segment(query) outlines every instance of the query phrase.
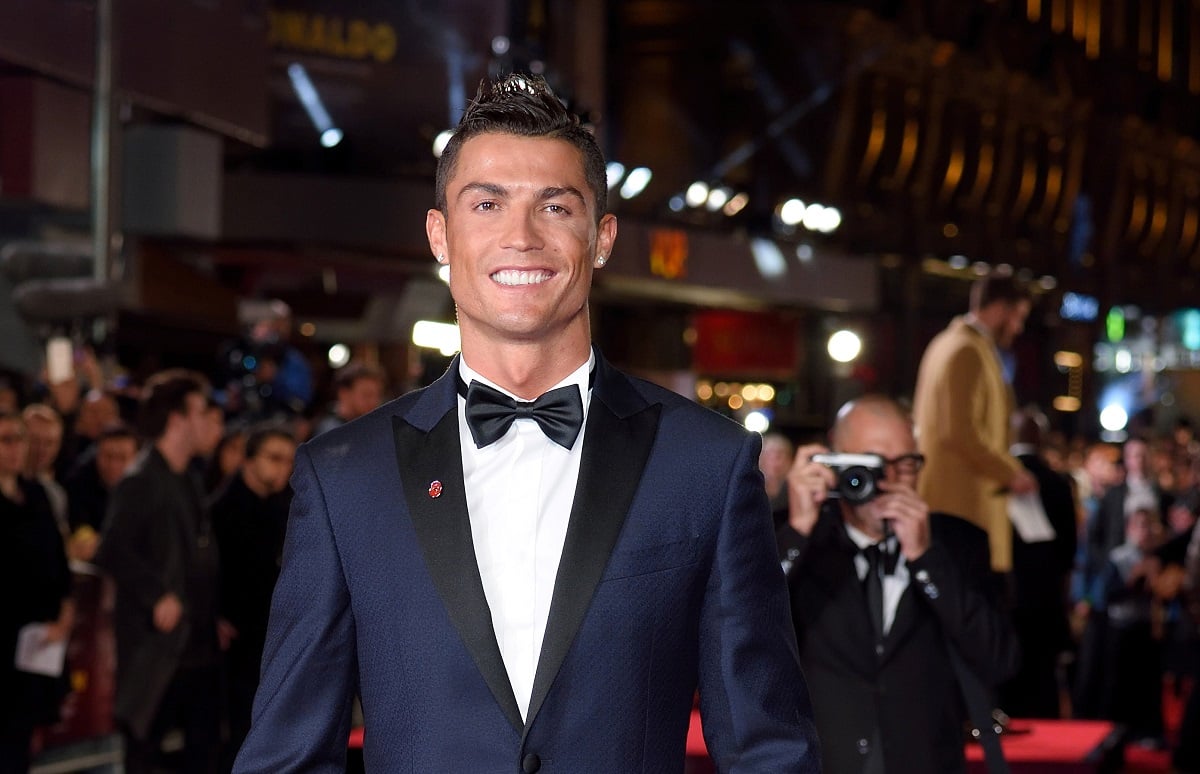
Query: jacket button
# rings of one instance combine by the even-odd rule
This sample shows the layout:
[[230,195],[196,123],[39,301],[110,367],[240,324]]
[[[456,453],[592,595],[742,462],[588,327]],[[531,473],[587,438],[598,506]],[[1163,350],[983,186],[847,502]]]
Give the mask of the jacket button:
[[866,738],[860,738],[857,743],[857,750],[860,755],[867,755],[870,751],[870,744]]
[[534,774],[539,771],[541,764],[539,756],[531,753],[524,756],[521,763],[521,767],[523,774]]

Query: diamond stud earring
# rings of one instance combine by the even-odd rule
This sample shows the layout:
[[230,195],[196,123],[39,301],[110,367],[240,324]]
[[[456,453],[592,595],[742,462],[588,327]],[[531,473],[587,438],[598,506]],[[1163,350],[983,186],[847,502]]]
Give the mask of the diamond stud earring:
[[602,267],[605,265],[607,258],[603,254],[599,254],[596,259],[596,264],[598,267]]

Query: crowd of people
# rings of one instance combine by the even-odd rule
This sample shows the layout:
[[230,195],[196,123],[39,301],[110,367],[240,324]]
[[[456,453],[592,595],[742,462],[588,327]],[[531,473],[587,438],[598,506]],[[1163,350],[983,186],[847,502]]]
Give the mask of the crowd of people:
[[[1189,701],[1174,756],[1180,771],[1198,771],[1196,589],[1200,565],[1200,447],[1185,421],[1169,436],[1079,447],[1056,441],[1040,411],[1016,408],[1004,352],[1020,334],[1034,301],[1011,275],[989,274],[973,286],[969,311],[935,338],[923,356],[910,407],[886,395],[862,395],[840,408],[826,438],[798,447],[778,433],[763,439],[661,387],[619,372],[591,344],[588,299],[592,273],[607,264],[616,236],[600,149],[540,78],[512,75],[482,89],[439,161],[436,207],[425,216],[431,252],[451,273],[462,352],[439,380],[375,413],[385,389],[380,371],[356,364],[340,372],[328,417],[314,424],[305,417],[313,382],[287,342],[284,316],[277,311],[226,357],[257,379],[232,390],[190,370],[170,369],[118,390],[93,378],[46,384],[28,399],[0,390],[0,577],[4,663],[0,670],[0,774],[27,771],[35,729],[53,723],[71,681],[21,654],[62,645],[81,613],[72,592],[71,564],[101,571],[113,586],[116,669],[112,714],[123,741],[125,772],[278,772],[343,766],[355,698],[365,719],[364,761],[376,770],[675,771],[682,767],[688,718],[698,705],[710,754],[721,771],[964,772],[964,720],[977,727],[992,760],[997,707],[1020,717],[1097,717],[1116,721],[1130,744],[1164,745],[1163,685]],[[182,740],[173,758],[163,749],[170,733]]]
[[195,371],[169,370],[153,375],[136,388],[104,382],[98,368],[85,368],[68,384],[30,383],[0,391],[0,569],[4,599],[2,627],[5,662],[0,677],[0,772],[27,772],[36,731],[57,723],[63,700],[72,689],[69,662],[55,675],[18,669],[14,660],[21,634],[33,624],[37,648],[66,642],[78,613],[71,569],[88,575],[97,571],[112,579],[116,597],[112,626],[118,651],[113,720],[122,737],[126,772],[151,772],[163,758],[163,739],[171,730],[183,730],[184,747],[173,756],[186,771],[229,770],[235,751],[247,732],[265,638],[270,598],[279,569],[290,498],[288,483],[297,444],[314,434],[362,415],[384,401],[385,376],[381,368],[353,362],[337,374],[325,418],[318,425],[285,405],[267,416],[247,401],[216,400],[224,386]]
[[[912,409],[876,394],[844,405],[824,443],[793,448],[788,437],[772,432],[764,438],[760,464],[775,516],[780,555],[792,592],[794,624],[830,771],[905,771],[905,762],[924,761],[912,771],[959,771],[963,767],[959,706],[977,728],[1005,727],[1005,718],[1088,718],[1114,721],[1124,743],[1172,752],[1177,771],[1200,771],[1200,691],[1191,690],[1200,669],[1200,526],[1200,448],[1187,418],[1180,418],[1171,434],[1132,434],[1121,444],[1063,439],[1036,407],[1016,408],[1000,354],[1020,334],[1032,300],[1010,275],[981,278],[972,289],[971,310],[933,340],[922,359]],[[1168,739],[1163,717],[1164,694],[1187,707],[1173,739]],[[881,569],[874,555],[882,552],[890,561]],[[977,683],[984,691],[974,697],[965,687]]]

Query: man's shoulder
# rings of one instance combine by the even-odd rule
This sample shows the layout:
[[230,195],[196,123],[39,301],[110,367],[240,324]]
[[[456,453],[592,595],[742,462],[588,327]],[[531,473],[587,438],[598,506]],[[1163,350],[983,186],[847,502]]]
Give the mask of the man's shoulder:
[[930,513],[929,520],[933,539],[952,549],[977,547],[982,546],[986,548],[988,544],[988,535],[985,530],[961,517],[942,513]]
[[363,450],[373,450],[381,444],[390,443],[395,437],[395,419],[405,417],[429,387],[412,391],[385,403],[366,414],[315,435],[300,446],[301,450],[315,460],[345,458],[349,457],[361,462]]
[[696,435],[731,441],[742,441],[749,432],[744,426],[732,419],[707,408],[668,388],[638,376],[617,372],[628,379],[634,390],[649,404],[661,406],[662,422],[674,429]]

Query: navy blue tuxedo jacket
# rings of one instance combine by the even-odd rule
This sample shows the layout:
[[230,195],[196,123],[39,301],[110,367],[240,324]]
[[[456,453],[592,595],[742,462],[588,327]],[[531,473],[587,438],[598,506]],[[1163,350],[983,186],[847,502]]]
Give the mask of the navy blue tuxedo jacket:
[[276,588],[252,730],[238,757],[235,772],[343,772],[353,695],[360,692],[365,722],[364,758],[368,772],[605,772],[683,772],[690,712],[697,687],[709,751],[723,772],[811,772],[820,767],[811,708],[796,653],[784,579],[776,557],[770,514],[757,464],[759,437],[669,391],[619,373],[598,356],[579,478],[526,722],[520,716],[495,638],[472,544],[459,444],[455,362],[440,380],[306,444],[298,451],[282,573]]

